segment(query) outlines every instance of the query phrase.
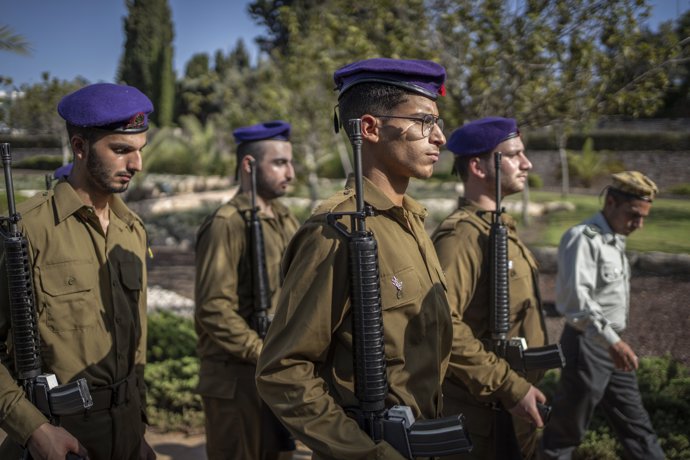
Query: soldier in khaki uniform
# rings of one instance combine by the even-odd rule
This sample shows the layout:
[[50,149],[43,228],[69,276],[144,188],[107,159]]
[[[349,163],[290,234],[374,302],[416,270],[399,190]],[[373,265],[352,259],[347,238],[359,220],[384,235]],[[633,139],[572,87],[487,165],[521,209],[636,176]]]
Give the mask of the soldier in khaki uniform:
[[[471,329],[475,337],[483,341],[487,349],[491,351],[490,312],[489,236],[492,216],[490,212],[496,209],[495,177],[493,152],[502,152],[501,172],[502,192],[504,196],[520,192],[524,186],[531,163],[527,159],[516,122],[512,119],[489,117],[469,123],[454,132],[447,145],[456,156],[455,169],[464,183],[464,196],[459,199],[458,209],[445,219],[433,233],[432,238],[448,282],[448,297],[451,306]],[[521,336],[526,338],[528,347],[539,347],[547,343],[538,285],[538,272],[536,259],[518,237],[513,218],[504,214],[503,220],[508,229],[510,321],[509,337]],[[458,458],[492,459],[498,455],[492,449],[499,443],[507,443],[507,439],[497,439],[494,430],[495,410],[491,405],[499,401],[495,396],[478,395],[465,383],[468,377],[457,372],[450,372],[444,383],[444,411],[449,413],[462,412],[467,416],[467,423],[474,445],[472,453]],[[512,396],[502,404],[513,413],[513,424],[523,458],[532,458],[536,448],[536,427],[543,424],[536,412],[536,401],[544,402],[544,395],[533,386],[542,378],[543,372],[533,371],[524,376],[508,369],[508,380],[514,388]],[[476,373],[476,369],[467,369],[470,376]],[[482,375],[473,375],[482,380]]]
[[[410,406],[417,419],[432,419],[441,416],[442,404],[441,382],[449,366],[482,368],[487,384],[475,381],[478,391],[510,391],[496,358],[483,351],[481,343],[472,339],[459,321],[456,334],[446,295],[446,281],[431,242],[424,228],[425,208],[405,193],[411,178],[429,179],[445,139],[435,100],[444,91],[445,69],[434,62],[376,58],[354,63],[339,69],[335,75],[341,118],[345,120],[359,118],[362,123],[362,144],[363,199],[374,209],[374,215],[366,219],[367,230],[373,232],[378,244],[380,284],[388,387],[386,408],[397,404]],[[356,208],[353,179],[349,177],[345,189],[323,202],[292,239],[283,261],[284,283],[273,323],[266,339],[257,370],[257,384],[262,397],[296,437],[313,450],[315,459],[400,459],[404,457],[384,440],[376,444],[360,427],[349,410],[358,404],[354,391],[352,327],[347,240],[326,221],[326,213],[352,211]],[[451,348],[463,349],[449,365]],[[348,218],[340,222],[349,227]]]
[[[146,356],[146,234],[141,221],[116,194],[125,191],[135,173],[141,170],[142,150],[146,144],[147,116],[153,109],[150,99],[133,87],[101,83],[85,87],[63,98],[57,110],[65,120],[74,158],[73,170],[51,190],[37,195],[17,207],[22,217],[21,229],[28,241],[28,250],[33,276],[44,372],[54,373],[61,384],[84,377],[88,383],[94,404],[81,414],[60,417],[60,427],[53,426],[26,398],[12,377],[13,366],[0,366],[0,425],[8,434],[8,439],[0,448],[0,458],[19,458],[19,445],[27,446],[33,459],[62,458],[69,452],[87,455],[91,460],[154,459],[155,454],[145,440],[145,399],[144,368]],[[12,360],[7,286],[4,269],[0,289],[0,348],[3,364]]]
[[255,162],[257,186],[256,198],[264,241],[266,265],[271,292],[272,305],[268,313],[272,316],[280,288],[280,261],[290,239],[299,226],[298,221],[277,198],[283,195],[294,176],[291,144],[289,140],[290,126],[287,122],[275,121],[236,129],[234,135],[238,145],[238,173],[240,189],[230,202],[221,206],[203,222],[197,234],[196,259],[196,299],[195,324],[198,337],[197,351],[201,359],[201,366],[198,390],[203,399],[207,442],[206,449],[209,459],[239,459],[256,460],[278,457],[280,451],[293,448],[280,433],[285,431],[263,406],[257,392],[254,378],[257,360],[264,342],[250,326],[255,301],[252,286],[252,260],[246,223],[251,209],[251,161]]

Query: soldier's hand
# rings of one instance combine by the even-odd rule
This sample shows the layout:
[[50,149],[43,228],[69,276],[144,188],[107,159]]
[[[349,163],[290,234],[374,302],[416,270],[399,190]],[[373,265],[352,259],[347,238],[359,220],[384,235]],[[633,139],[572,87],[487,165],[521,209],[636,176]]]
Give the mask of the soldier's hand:
[[38,460],[65,460],[67,454],[71,452],[79,455],[84,458],[88,458],[88,454],[86,450],[78,441],[78,440],[63,428],[54,426],[48,423],[44,423],[35,430],[29,439],[27,446],[33,459]]
[[546,400],[545,395],[537,388],[531,385],[529,390],[525,396],[514,407],[509,409],[510,413],[515,416],[520,417],[534,424],[537,428],[542,428],[544,424],[537,407],[537,403],[545,404]]
[[632,371],[638,369],[639,361],[637,356],[629,345],[622,340],[621,340],[609,347],[609,353],[617,369],[625,371]]
[[155,452],[145,439],[142,440],[140,447],[140,460],[154,460],[158,457]]

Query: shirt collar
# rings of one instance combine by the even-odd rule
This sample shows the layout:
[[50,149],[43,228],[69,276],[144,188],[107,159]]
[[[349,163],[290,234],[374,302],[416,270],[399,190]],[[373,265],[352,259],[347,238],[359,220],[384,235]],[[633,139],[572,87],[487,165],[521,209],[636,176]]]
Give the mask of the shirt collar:
[[[68,181],[61,181],[54,187],[54,197],[56,214],[56,218],[59,223],[63,221],[80,210],[87,207]],[[112,195],[109,204],[111,211],[129,226],[133,225],[135,219],[134,215],[118,195]]]
[[[363,176],[363,190],[365,201],[375,209],[381,211],[390,210],[397,207],[383,192],[382,190],[366,177]],[[413,214],[417,215],[423,219],[429,214],[426,209],[422,204],[406,194],[403,197],[402,208]],[[350,174],[347,179],[345,189],[354,192],[355,186],[354,175]]]
[[[251,199],[250,195],[246,193],[239,192],[232,198],[235,202],[238,209],[242,211],[251,211]],[[282,217],[289,215],[289,208],[285,205],[278,199],[271,200],[271,206],[274,215]]]
[[[477,203],[464,197],[459,197],[458,202],[458,208],[463,208],[474,214],[488,226],[490,226],[492,222],[492,212],[480,208]],[[512,230],[516,230],[516,221],[512,216],[506,213],[502,213],[501,215],[503,223]]]
[[626,241],[626,237],[623,235],[616,234],[611,228],[606,219],[601,211],[600,211],[591,219],[591,223],[595,225],[600,228],[602,236],[605,242],[608,243],[614,242],[618,240],[624,243]]

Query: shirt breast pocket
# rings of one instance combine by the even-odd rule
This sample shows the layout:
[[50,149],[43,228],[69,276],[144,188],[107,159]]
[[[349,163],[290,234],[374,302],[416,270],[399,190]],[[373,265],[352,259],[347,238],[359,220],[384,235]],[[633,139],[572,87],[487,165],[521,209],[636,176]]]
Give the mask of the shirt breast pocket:
[[90,261],[65,261],[44,266],[40,268],[40,279],[41,287],[44,293],[46,323],[49,329],[56,332],[80,330],[95,326],[99,312],[99,302],[95,299],[98,283],[98,267]]
[[414,267],[408,267],[394,273],[388,274],[381,274],[380,279],[382,306],[382,310],[388,310],[412,304],[419,298],[421,290],[420,281]]
[[605,263],[602,267],[601,272],[601,276],[604,283],[609,284],[614,283],[619,281],[623,278],[624,274],[623,269],[618,265],[611,263]]

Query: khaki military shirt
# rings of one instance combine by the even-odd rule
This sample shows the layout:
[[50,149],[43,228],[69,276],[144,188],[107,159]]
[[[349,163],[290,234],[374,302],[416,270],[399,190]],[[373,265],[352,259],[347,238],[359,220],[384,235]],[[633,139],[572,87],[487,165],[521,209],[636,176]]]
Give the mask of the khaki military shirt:
[[[238,194],[228,203],[220,207],[203,222],[197,233],[196,255],[195,322],[198,339],[197,351],[201,359],[256,364],[263,342],[255,331],[251,329],[248,322],[254,308],[251,255],[245,218],[249,218],[248,214],[251,208],[250,196],[246,194]],[[275,199],[271,204],[275,218],[259,213],[264,240],[265,255],[272,305],[268,313],[272,316],[278,297],[280,282],[280,261],[291,237],[300,224],[284,205]]]
[[[143,371],[146,357],[146,280],[145,258],[147,243],[144,226],[137,216],[129,210],[119,197],[113,196],[110,203],[110,223],[105,235],[93,208],[85,206],[69,183],[62,180],[53,191],[46,191],[18,205],[18,211],[22,216],[21,229],[28,242],[28,251],[33,278],[44,372],[55,373],[60,384],[84,377],[92,389],[119,382],[135,371],[142,402],[142,417],[145,407]],[[47,420],[26,398],[12,377],[13,365],[0,367],[0,426],[14,439],[24,444],[35,429]],[[10,338],[10,322],[7,287],[3,263],[3,275],[0,284],[0,342],[3,346],[3,364],[12,360],[12,350],[4,349]]]
[[[489,237],[492,213],[483,212],[472,202],[461,197],[458,209],[441,223],[432,236],[440,260],[449,284],[448,297],[451,306],[471,329],[475,337],[481,340],[489,351],[491,347],[489,293],[490,281]],[[546,336],[538,287],[538,269],[536,260],[529,250],[518,238],[513,218],[504,214],[503,220],[508,229],[509,284],[510,310],[510,329],[507,337],[521,336],[526,339],[528,347],[539,347],[546,344]],[[529,384],[515,372],[509,370],[505,361],[500,359],[500,365],[505,371],[506,382],[487,382],[486,367],[473,367],[453,368],[448,376],[450,382],[468,390],[480,400],[491,401],[498,397],[508,407],[512,407],[528,392]],[[484,385],[502,389],[496,394],[479,393],[475,384],[477,380],[484,381]],[[541,378],[543,372],[532,372],[526,378],[534,384]]]
[[556,305],[559,312],[565,316],[568,323],[605,347],[612,345],[620,340],[619,334],[625,330],[629,313],[630,283],[630,268],[625,251],[626,243],[626,236],[615,234],[611,229],[602,213],[600,212],[591,218],[569,229],[562,237],[558,253],[558,273],[556,287]]
[[[347,240],[325,220],[328,212],[352,212],[356,207],[352,177],[345,190],[323,202],[297,233],[288,247],[283,264],[285,278],[274,320],[266,340],[257,369],[257,384],[261,395],[285,425],[315,452],[315,458],[403,458],[386,442],[375,444],[346,413],[346,408],[358,406],[354,393],[352,330]],[[374,208],[375,215],[366,219],[366,227],[377,239],[387,375],[390,388],[386,400],[387,407],[397,404],[410,406],[416,417],[423,419],[438,418],[441,413],[441,384],[448,366],[450,350],[454,346],[453,327],[445,290],[445,280],[434,249],[424,229],[426,209],[406,195],[401,206],[396,206],[372,182],[364,179],[365,201]],[[468,344],[459,336],[458,343],[472,350],[478,344]],[[339,221],[349,229],[351,220],[345,216]]]

